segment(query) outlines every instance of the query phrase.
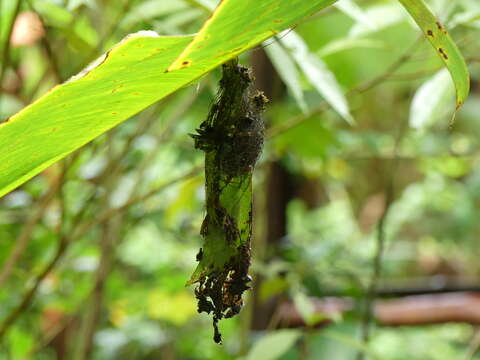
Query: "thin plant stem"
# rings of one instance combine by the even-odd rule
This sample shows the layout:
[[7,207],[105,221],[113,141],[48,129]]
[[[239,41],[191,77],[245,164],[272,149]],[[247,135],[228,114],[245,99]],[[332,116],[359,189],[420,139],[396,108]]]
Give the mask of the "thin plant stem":
[[[370,338],[372,325],[374,317],[374,304],[377,296],[378,288],[378,284],[381,278],[382,272],[382,266],[386,241],[386,223],[395,195],[394,180],[399,161],[398,156],[399,149],[408,125],[407,121],[400,124],[399,131],[395,141],[394,152],[393,150],[394,157],[390,169],[385,191],[385,199],[383,211],[377,224],[376,243],[376,248],[373,260],[373,268],[371,277],[366,292],[364,306],[365,309],[361,323],[361,340],[365,348],[368,349],[368,345]],[[364,360],[366,355],[365,350],[360,350],[357,354],[357,360]]]
[[79,342],[80,348],[77,354],[76,360],[85,360],[90,358],[93,348],[93,343],[95,331],[99,320],[104,296],[105,283],[112,268],[114,256],[114,252],[117,235],[121,220],[117,217],[113,219],[109,219],[103,224],[102,237],[100,243],[100,250],[101,254],[99,263],[95,278],[95,284],[93,289],[89,307],[85,319],[83,330],[80,335],[81,341]]
[[54,256],[44,269],[33,281],[34,285],[24,294],[20,303],[4,320],[0,325],[0,340],[4,336],[9,329],[22,313],[28,308],[36,293],[40,285],[47,276],[53,269],[57,264],[64,254],[69,244],[68,240],[66,236],[62,236],[59,240],[57,250]]
[[[361,325],[361,339],[363,344],[367,345],[370,339],[371,328],[374,316],[373,311],[379,281],[381,277],[383,259],[386,239],[385,226],[386,221],[393,199],[393,180],[391,180],[387,186],[386,192],[385,205],[384,209],[377,226],[376,246],[376,250],[373,261],[373,269],[371,278],[367,290],[365,300],[365,310]],[[365,352],[361,351],[357,355],[357,360],[363,360],[365,357]]]

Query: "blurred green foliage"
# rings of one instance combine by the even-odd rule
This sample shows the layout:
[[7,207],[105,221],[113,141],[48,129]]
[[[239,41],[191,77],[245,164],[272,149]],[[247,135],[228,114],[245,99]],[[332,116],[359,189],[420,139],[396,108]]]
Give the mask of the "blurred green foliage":
[[[91,143],[0,200],[0,280],[14,248],[23,240],[26,246],[0,289],[0,328],[57,253],[60,238],[69,240],[59,261],[40,284],[33,299],[0,340],[0,359],[58,359],[58,331],[65,337],[67,359],[249,359],[275,355],[279,359],[354,359],[360,350],[374,360],[427,359],[444,360],[461,359],[472,352],[479,331],[468,323],[394,328],[375,326],[369,344],[363,344],[359,336],[365,290],[370,282],[378,232],[378,224],[385,207],[388,186],[393,185],[393,194],[385,224],[385,250],[379,287],[430,284],[433,279],[454,279],[459,282],[477,282],[480,272],[478,239],[480,192],[480,127],[479,60],[480,8],[476,0],[432,0],[427,3],[446,25],[467,60],[472,78],[472,92],[453,124],[449,124],[456,103],[448,95],[449,81],[434,82],[433,91],[419,91],[441,70],[441,62],[396,0],[356,0],[356,12],[333,6],[300,23],[294,30],[306,47],[316,73],[329,78],[335,89],[316,87],[305,67],[299,65],[279,35],[263,44],[275,67],[285,66],[279,93],[267,110],[268,141],[255,175],[255,235],[253,272],[264,279],[258,290],[264,300],[277,296],[292,298],[305,318],[312,316],[308,297],[345,296],[359,304],[343,314],[332,315],[333,324],[323,329],[266,330],[261,332],[249,330],[254,303],[249,298],[240,318],[222,322],[223,347],[213,343],[209,316],[197,314],[193,290],[184,286],[196,264],[194,259],[201,242],[199,231],[204,214],[203,155],[194,149],[189,135],[206,118],[221,73],[215,70],[195,84],[180,90]],[[6,118],[39,97],[58,82],[78,72],[91,57],[105,51],[129,33],[143,29],[170,35],[197,32],[217,2],[204,0],[147,1],[141,0],[33,0],[24,2],[19,12],[37,11],[44,26],[46,36],[29,45],[12,46],[0,96],[0,117]],[[266,205],[271,162],[279,163],[291,176],[296,189],[286,211],[288,232],[276,249],[264,249],[268,213]],[[325,103],[329,91],[344,97],[354,123],[350,125]],[[414,98],[428,110],[420,127],[413,119],[419,112],[411,110]],[[263,50],[258,48],[239,57],[242,63],[255,66],[254,55]],[[268,50],[273,40],[280,50]],[[267,346],[278,351],[263,353]],[[274,57],[288,55],[289,61]],[[90,340],[92,351],[85,350]]]

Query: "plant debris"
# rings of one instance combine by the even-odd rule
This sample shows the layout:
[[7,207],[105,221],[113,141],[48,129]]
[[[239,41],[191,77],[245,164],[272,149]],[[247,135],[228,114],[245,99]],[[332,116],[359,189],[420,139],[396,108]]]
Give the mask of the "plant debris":
[[250,277],[248,271],[250,265],[251,251],[250,244],[252,233],[252,172],[263,148],[264,136],[264,124],[261,118],[261,114],[268,100],[263,93],[252,88],[252,76],[249,69],[239,65],[236,60],[223,65],[223,75],[217,97],[211,108],[207,118],[192,136],[195,141],[195,148],[205,151],[206,205],[207,212],[200,231],[205,243],[197,255],[198,266],[189,282],[198,284],[195,290],[195,294],[198,301],[198,312],[213,313],[214,339],[215,343],[221,343],[222,339],[217,323],[223,318],[229,318],[239,313],[243,305],[242,293],[249,288]]

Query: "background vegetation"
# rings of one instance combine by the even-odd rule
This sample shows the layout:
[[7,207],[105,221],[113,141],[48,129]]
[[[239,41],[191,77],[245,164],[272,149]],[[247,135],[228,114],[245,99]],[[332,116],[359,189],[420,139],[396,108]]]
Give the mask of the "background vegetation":
[[[199,229],[204,216],[203,155],[188,137],[206,116],[221,74],[218,69],[145,110],[50,168],[0,200],[0,359],[276,359],[458,359],[474,359],[480,338],[476,325],[480,320],[475,294],[457,290],[479,291],[478,209],[480,202],[480,131],[479,65],[480,5],[474,0],[434,0],[427,2],[450,31],[468,63],[472,78],[472,93],[452,124],[455,100],[452,82],[436,54],[398,1],[341,1],[239,57],[241,63],[254,67],[258,85],[271,100],[265,116],[268,129],[265,149],[255,174],[254,288],[240,317],[220,322],[225,344],[213,344],[210,317],[197,314],[193,290],[184,286],[194,268],[200,242]],[[6,119],[82,69],[85,64],[113,46],[127,34],[144,29],[167,35],[196,33],[217,3],[209,0],[34,0],[20,2],[11,40],[3,55],[1,79],[0,119]],[[439,317],[427,321],[411,310],[432,311]],[[400,308],[398,301],[412,299],[412,306]],[[410,326],[389,326],[412,318]],[[438,301],[450,304],[437,311]],[[293,305],[301,319],[293,320]],[[431,294],[405,299],[403,295]]]

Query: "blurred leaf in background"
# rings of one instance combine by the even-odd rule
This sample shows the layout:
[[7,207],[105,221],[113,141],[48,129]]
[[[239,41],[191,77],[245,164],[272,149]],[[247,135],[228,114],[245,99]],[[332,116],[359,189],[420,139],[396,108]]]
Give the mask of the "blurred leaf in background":
[[[26,1],[0,0],[0,118],[12,120],[0,126],[2,188],[11,190],[20,177],[32,179],[0,198],[0,359],[76,360],[187,359],[339,359],[426,360],[479,359],[478,306],[479,282],[480,126],[479,64],[480,6],[476,0],[449,1],[365,0],[269,2],[223,0],[223,13],[210,17],[219,2],[214,0],[151,1],[147,0],[38,0]],[[240,317],[222,322],[223,346],[212,342],[211,318],[197,313],[193,290],[185,285],[196,265],[195,258],[202,241],[198,233],[205,214],[203,158],[189,137],[206,117],[221,75],[216,66],[237,54],[241,63],[252,67],[259,87],[272,99],[265,113],[268,140],[254,176],[253,286]],[[113,47],[106,60],[82,78],[56,87]],[[128,34],[143,30],[158,32],[162,37],[138,36],[117,44]],[[193,65],[165,74],[175,60],[174,69],[191,60]],[[462,104],[452,125],[456,94]],[[74,112],[61,104],[84,104]],[[428,30],[435,31],[434,50]],[[59,102],[57,96],[70,96],[70,101]],[[437,48],[447,49],[447,60]],[[411,319],[405,326],[390,326]]]

